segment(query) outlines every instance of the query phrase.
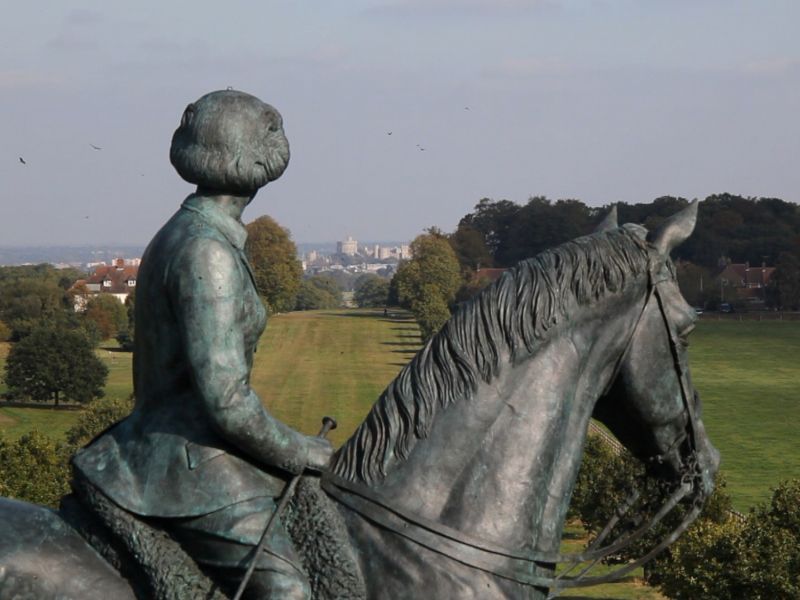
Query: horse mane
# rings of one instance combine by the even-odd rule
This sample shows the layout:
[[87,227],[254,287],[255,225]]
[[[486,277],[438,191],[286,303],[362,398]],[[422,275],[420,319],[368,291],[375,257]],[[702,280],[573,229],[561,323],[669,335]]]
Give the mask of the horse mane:
[[618,228],[575,239],[524,261],[504,273],[500,279],[463,305],[387,387],[352,437],[334,455],[331,468],[338,476],[368,484],[383,478],[392,459],[403,461],[419,439],[426,439],[438,412],[457,402],[471,399],[479,381],[489,382],[498,374],[501,356],[519,357],[532,354],[559,324],[569,319],[572,311],[623,289],[631,279],[647,272],[649,262],[645,228],[629,224]]

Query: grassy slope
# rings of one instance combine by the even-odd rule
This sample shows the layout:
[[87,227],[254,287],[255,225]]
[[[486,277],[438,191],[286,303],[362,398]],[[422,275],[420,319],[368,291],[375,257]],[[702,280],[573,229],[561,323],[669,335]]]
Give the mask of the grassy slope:
[[703,400],[705,422],[710,438],[722,454],[722,468],[729,481],[728,491],[732,494],[736,508],[743,511],[755,503],[769,498],[771,489],[783,478],[800,478],[800,443],[797,436],[800,423],[800,322],[774,322],[702,320],[691,337],[690,356],[694,382]]
[[322,415],[332,415],[339,421],[339,428],[329,436],[337,445],[344,441],[361,421],[387,384],[410,358],[419,346],[419,333],[414,322],[402,315],[391,318],[382,318],[382,311],[356,310],[291,312],[272,319],[255,355],[251,384],[273,413],[279,418],[310,434],[318,432]]

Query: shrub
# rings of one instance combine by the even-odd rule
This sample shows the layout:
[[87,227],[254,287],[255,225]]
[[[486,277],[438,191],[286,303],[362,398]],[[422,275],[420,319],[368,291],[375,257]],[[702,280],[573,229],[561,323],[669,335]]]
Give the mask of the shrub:
[[0,438],[0,494],[29,502],[55,507],[60,499],[69,489],[69,472],[67,464],[55,441],[36,431],[32,431],[13,443]]

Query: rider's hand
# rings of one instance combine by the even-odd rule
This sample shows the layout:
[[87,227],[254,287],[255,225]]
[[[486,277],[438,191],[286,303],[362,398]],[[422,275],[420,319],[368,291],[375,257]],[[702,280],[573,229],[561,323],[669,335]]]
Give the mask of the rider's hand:
[[316,437],[308,437],[307,442],[308,462],[306,467],[316,470],[321,470],[327,468],[334,450],[331,444],[327,439]]

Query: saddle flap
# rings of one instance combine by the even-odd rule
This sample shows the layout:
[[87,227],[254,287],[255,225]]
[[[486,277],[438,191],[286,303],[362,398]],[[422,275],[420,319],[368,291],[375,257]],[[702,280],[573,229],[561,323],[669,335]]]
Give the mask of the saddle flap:
[[219,448],[207,446],[188,441],[185,446],[188,468],[192,470],[205,463],[225,454],[225,450]]

